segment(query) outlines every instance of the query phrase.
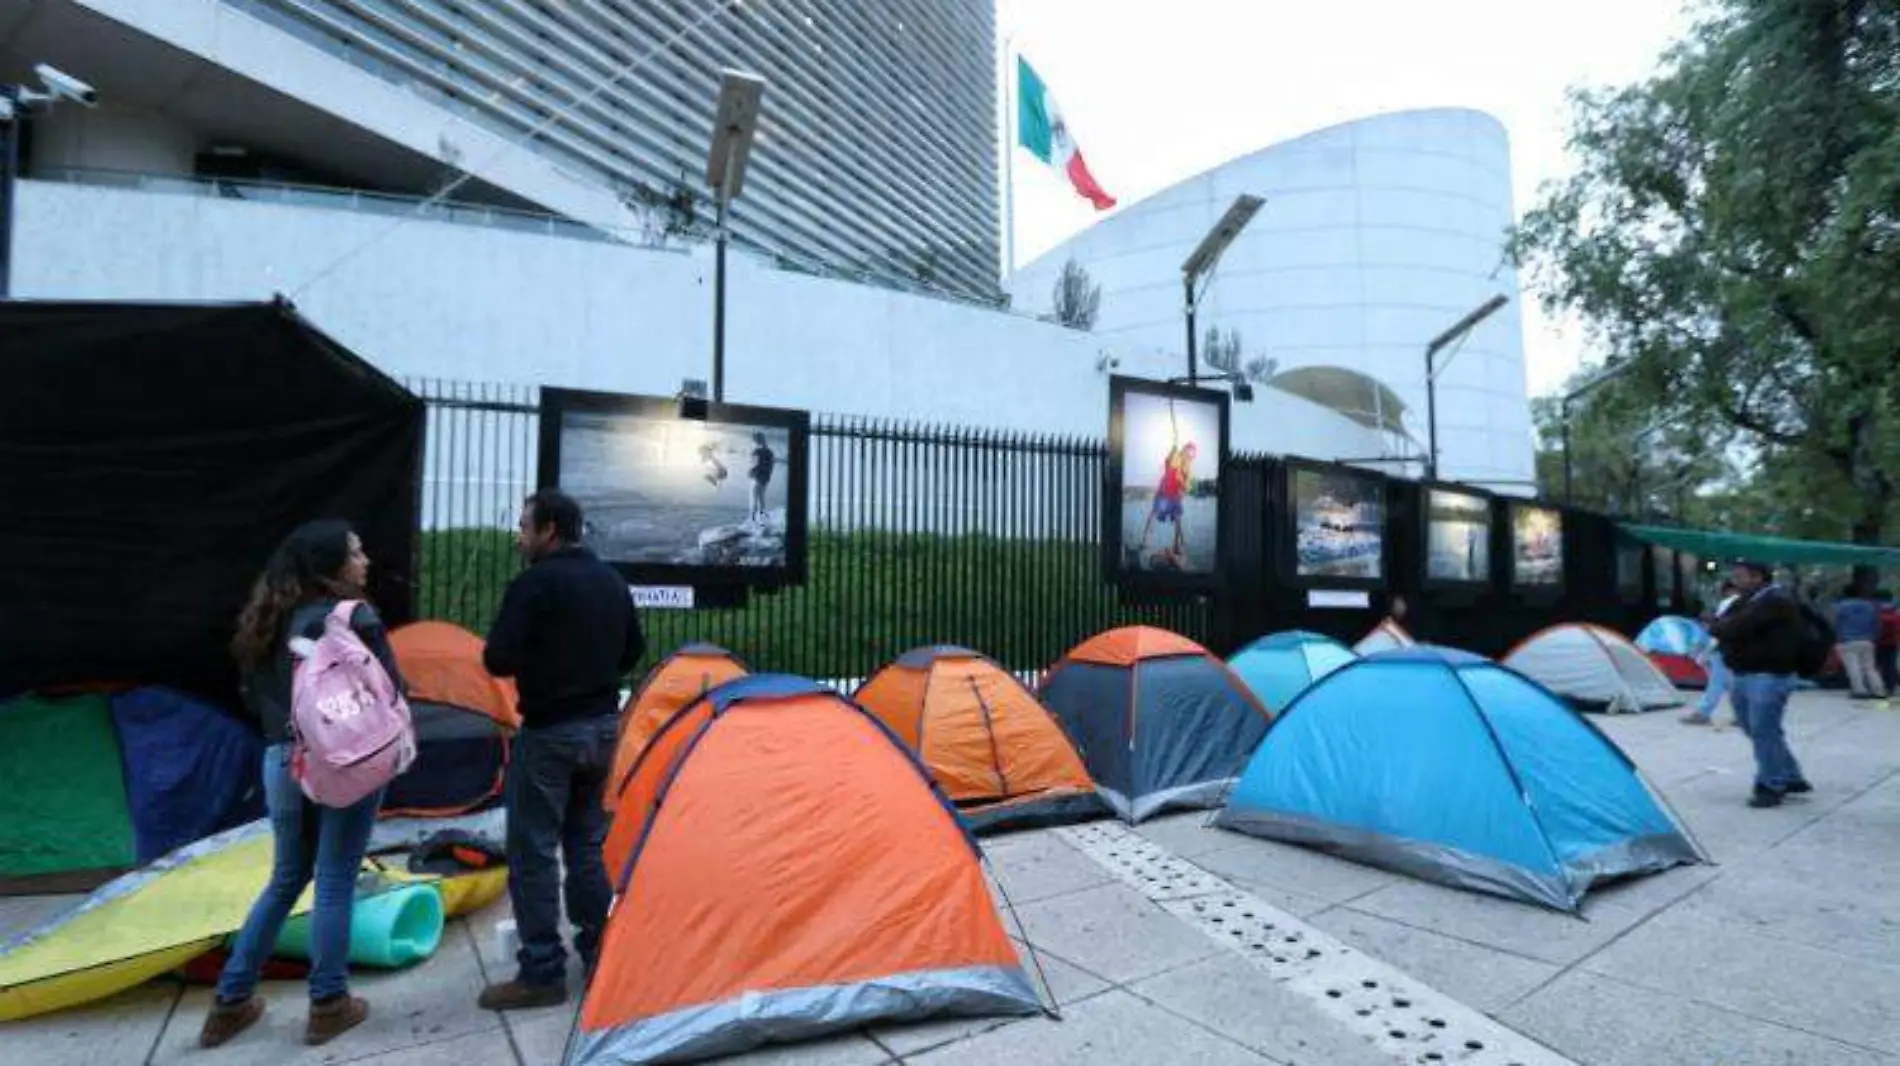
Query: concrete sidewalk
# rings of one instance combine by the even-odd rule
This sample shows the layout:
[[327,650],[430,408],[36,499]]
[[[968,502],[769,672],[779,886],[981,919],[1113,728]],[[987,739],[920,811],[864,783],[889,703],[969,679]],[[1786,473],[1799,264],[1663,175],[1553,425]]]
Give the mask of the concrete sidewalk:
[[[1673,712],[1596,720],[1646,771],[1718,861],[1604,889],[1590,895],[1584,919],[1432,885],[1306,851],[1202,827],[1199,815],[1166,819],[1138,831],[1169,852],[1570,1059],[1595,1066],[1900,1064],[1900,712],[1807,692],[1789,714],[1792,742],[1817,790],[1774,811],[1746,809],[1752,759],[1739,733],[1681,726]],[[990,859],[1044,965],[1065,1020],[951,1022],[881,1029],[726,1061],[785,1066],[918,1064],[1338,1064],[1478,1061],[1461,1047],[1401,1058],[1379,1050],[1197,927],[1175,917],[1054,831],[992,840]],[[356,986],[374,1005],[370,1022],[321,1050],[301,1046],[302,987],[272,985],[266,1022],[225,1048],[202,1053],[194,1043],[209,991],[157,982],[94,1007],[0,1027],[0,1062],[10,1066],[129,1066],[178,1063],[259,1066],[365,1062],[403,1066],[543,1066],[558,1063],[574,1007],[496,1016],[473,1006],[482,982],[509,975],[488,934],[506,902],[451,927],[436,957],[403,974],[363,974]],[[0,936],[18,929],[62,901],[0,900]]]

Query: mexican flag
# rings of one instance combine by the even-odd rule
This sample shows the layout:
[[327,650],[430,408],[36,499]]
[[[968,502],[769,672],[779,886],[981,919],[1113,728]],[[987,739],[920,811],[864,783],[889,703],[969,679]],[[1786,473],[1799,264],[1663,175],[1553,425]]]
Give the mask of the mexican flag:
[[1111,209],[1117,201],[1105,192],[1090,173],[1082,155],[1072,139],[1062,115],[1041,79],[1023,58],[1018,56],[1018,122],[1020,143],[1045,163],[1064,172],[1077,193],[1091,202],[1098,211]]

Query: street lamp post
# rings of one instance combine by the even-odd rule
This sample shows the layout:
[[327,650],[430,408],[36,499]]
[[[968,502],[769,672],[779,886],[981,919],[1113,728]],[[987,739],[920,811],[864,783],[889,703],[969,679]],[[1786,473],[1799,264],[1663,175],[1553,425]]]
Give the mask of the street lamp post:
[[729,239],[728,218],[730,201],[739,197],[745,168],[757,128],[760,102],[765,84],[760,76],[726,68],[723,72],[713,136],[708,157],[707,182],[715,197],[715,263],[712,398],[715,403],[724,402],[726,258]]
[[58,101],[65,100],[91,107],[97,103],[97,94],[91,86],[47,64],[39,64],[33,69],[40,83],[38,90],[22,84],[0,84],[0,300],[9,297],[13,220],[19,164],[20,129],[29,117],[49,109]]
[[1435,395],[1436,377],[1445,367],[1435,364],[1438,353],[1453,342],[1469,334],[1477,325],[1503,307],[1509,301],[1505,295],[1499,293],[1468,313],[1430,342],[1425,353],[1425,363],[1428,409],[1428,451],[1426,469],[1427,480],[1435,480],[1438,474],[1439,460]]
[[1186,327],[1188,384],[1196,384],[1199,380],[1196,319],[1199,296],[1204,289],[1203,280],[1209,276],[1228,247],[1265,203],[1264,197],[1241,193],[1182,265]]

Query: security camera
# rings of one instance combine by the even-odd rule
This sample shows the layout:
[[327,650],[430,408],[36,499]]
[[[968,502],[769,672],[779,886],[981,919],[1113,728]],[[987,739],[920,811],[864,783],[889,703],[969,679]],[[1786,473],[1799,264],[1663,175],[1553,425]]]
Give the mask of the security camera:
[[1120,361],[1118,357],[1110,355],[1104,353],[1098,357],[1097,364],[1097,368],[1098,372],[1104,372],[1120,368]]
[[92,86],[50,65],[41,63],[34,67],[35,73],[50,94],[57,98],[67,99],[88,107],[96,106],[98,93]]

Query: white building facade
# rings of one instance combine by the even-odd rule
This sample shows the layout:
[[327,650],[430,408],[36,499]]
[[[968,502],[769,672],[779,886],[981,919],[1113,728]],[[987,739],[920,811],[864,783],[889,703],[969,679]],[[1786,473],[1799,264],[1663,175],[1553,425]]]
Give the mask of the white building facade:
[[1197,307],[1202,348],[1209,327],[1241,337],[1237,370],[1320,399],[1368,424],[1389,427],[1383,444],[1390,453],[1422,456],[1428,435],[1424,353],[1429,341],[1496,294],[1511,301],[1438,358],[1437,417],[1441,476],[1527,493],[1534,469],[1517,276],[1504,247],[1513,216],[1508,142],[1502,125],[1485,114],[1463,110],[1428,110],[1384,115],[1336,126],[1253,152],[1134,203],[1028,264],[1008,282],[1017,310],[1046,311],[1063,264],[1074,259],[1102,289],[1095,334],[1109,345],[1131,353],[1173,353],[1183,372],[1185,340],[1182,264],[1239,194],[1261,195],[1267,203],[1221,259]]
[[[33,62],[49,61],[97,84],[99,109],[62,108],[34,121],[16,209],[12,295],[37,299],[262,300],[283,293],[312,321],[392,375],[673,395],[685,380],[710,377],[713,259],[703,242],[653,232],[613,186],[521,146],[431,97],[263,17],[269,4],[182,0],[0,0],[0,77],[26,78]],[[1370,120],[1269,149],[1130,207],[1019,274],[1014,311],[884,278],[877,284],[786,267],[782,257],[742,250],[731,257],[727,320],[728,399],[879,418],[1095,438],[1106,432],[1109,375],[1167,378],[1183,373],[1178,276],[1168,274],[1236,190],[1263,191],[1269,207],[1222,264],[1202,322],[1234,329],[1289,369],[1325,365],[1361,370],[1386,382],[1411,412],[1403,424],[1422,438],[1420,361],[1424,340],[1493,291],[1517,292],[1509,267],[1493,270],[1510,207],[1502,131],[1482,115],[1438,112]],[[1530,442],[1515,305],[1472,336],[1440,385],[1444,474],[1475,479],[1529,478]],[[1234,406],[1234,448],[1354,461],[1417,458],[1404,436],[1295,378]],[[1074,253],[1104,282],[1103,318],[1092,332],[1038,319],[1052,266]],[[333,188],[207,173],[205,166],[234,152],[293,162]],[[414,211],[418,197],[450,180],[475,204]]]

